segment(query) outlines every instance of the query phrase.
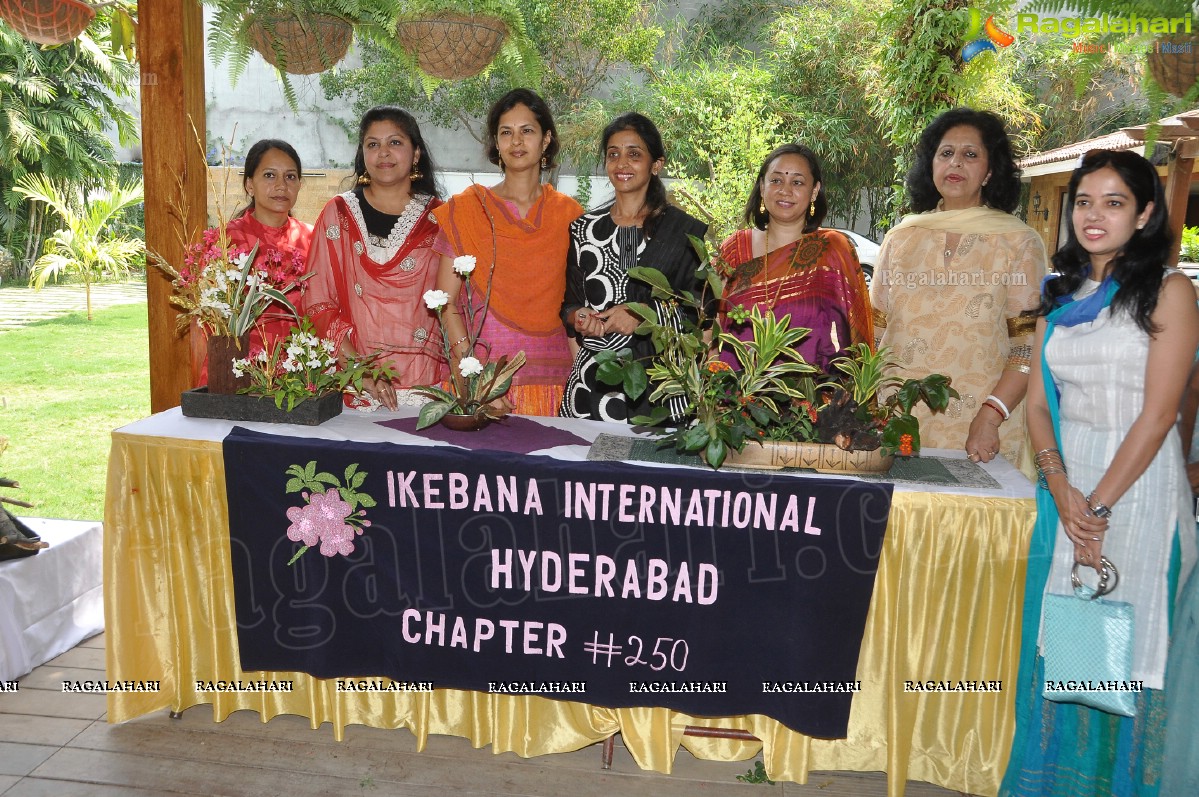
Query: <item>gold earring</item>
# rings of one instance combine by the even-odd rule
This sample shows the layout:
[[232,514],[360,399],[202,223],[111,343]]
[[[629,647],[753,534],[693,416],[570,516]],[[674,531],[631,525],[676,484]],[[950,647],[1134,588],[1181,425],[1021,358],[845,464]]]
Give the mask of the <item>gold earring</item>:
[[759,206],[759,210],[758,208],[760,214],[765,214],[767,211],[764,203],[764,199],[760,199]]
[[545,171],[548,167],[547,157],[543,154],[540,161],[540,168]]
[[370,185],[371,181],[369,174],[363,174],[358,177],[356,181],[358,185],[363,186]]
[[813,197],[810,204],[809,212],[809,216],[814,217],[816,212],[816,208],[815,197]]
[[414,162],[411,169],[409,177],[411,181],[418,181],[424,177],[424,174],[420,170],[417,164]]

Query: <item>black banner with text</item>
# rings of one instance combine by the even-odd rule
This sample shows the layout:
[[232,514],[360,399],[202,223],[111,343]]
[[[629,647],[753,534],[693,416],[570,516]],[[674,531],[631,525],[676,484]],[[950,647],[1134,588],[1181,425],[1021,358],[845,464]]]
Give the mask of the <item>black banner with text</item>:
[[585,462],[454,448],[329,441],[271,435],[235,428],[223,442],[241,666],[248,671],[295,671],[369,686],[386,677],[402,684],[546,696],[611,707],[660,706],[704,716],[768,715],[799,732],[828,739],[845,736],[859,651],[890,507],[891,484]]

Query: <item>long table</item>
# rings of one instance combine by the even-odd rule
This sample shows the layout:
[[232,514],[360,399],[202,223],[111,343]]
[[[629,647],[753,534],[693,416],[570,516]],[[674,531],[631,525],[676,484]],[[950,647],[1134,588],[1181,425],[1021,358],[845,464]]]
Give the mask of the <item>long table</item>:
[[[429,733],[463,736],[476,745],[528,756],[573,750],[619,734],[640,767],[668,773],[680,744],[704,759],[739,760],[761,753],[770,778],[804,783],[812,770],[886,771],[891,795],[901,795],[909,778],[975,794],[996,794],[1010,751],[1026,552],[1035,512],[1030,483],[1001,459],[984,467],[1002,486],[994,490],[897,484],[857,669],[862,691],[855,696],[846,739],[829,740],[806,737],[765,716],[693,717],[663,708],[609,708],[543,698],[444,689],[400,694],[338,692],[335,682],[297,673],[244,673],[239,662],[221,442],[233,423],[185,418],[176,408],[114,431],[105,509],[105,602],[108,680],[158,686],[157,691],[119,691],[108,694],[108,719],[116,723],[153,711],[211,704],[217,722],[239,709],[258,710],[264,721],[284,712],[308,717],[314,729],[327,721],[338,739],[348,723],[411,730],[422,746]],[[430,445],[431,441],[373,423],[398,415],[343,415],[318,427],[239,423],[257,431],[321,439]],[[200,691],[196,682],[290,681],[292,692]],[[614,431],[611,425],[561,419],[537,419],[588,440]],[[761,741],[683,737],[686,726],[741,728]],[[568,445],[532,453],[569,463],[585,460],[588,446]]]

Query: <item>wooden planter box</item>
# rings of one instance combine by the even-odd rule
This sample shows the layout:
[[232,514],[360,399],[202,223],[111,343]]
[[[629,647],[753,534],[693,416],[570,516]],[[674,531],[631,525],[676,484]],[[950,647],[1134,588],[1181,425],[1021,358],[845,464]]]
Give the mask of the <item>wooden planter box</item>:
[[341,413],[343,405],[342,394],[338,392],[326,394],[314,399],[307,399],[299,403],[290,411],[276,407],[273,398],[240,394],[213,394],[203,387],[181,393],[181,409],[184,416],[241,421],[251,421],[273,423],[285,423],[314,426],[323,423]]
[[787,468],[804,468],[826,473],[852,474],[861,473],[883,473],[889,470],[894,460],[893,456],[882,456],[881,450],[867,451],[846,451],[834,445],[826,444],[766,440],[759,443],[749,441],[741,452],[730,451],[724,464],[739,467],[772,470]]

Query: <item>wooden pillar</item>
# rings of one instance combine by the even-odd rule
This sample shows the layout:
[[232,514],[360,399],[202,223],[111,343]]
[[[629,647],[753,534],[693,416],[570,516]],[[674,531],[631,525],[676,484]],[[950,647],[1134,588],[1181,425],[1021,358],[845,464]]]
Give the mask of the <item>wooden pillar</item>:
[[1177,265],[1179,259],[1181,235],[1185,223],[1191,178],[1195,160],[1193,154],[1180,149],[1176,144],[1170,158],[1165,189],[1166,200],[1169,213],[1169,227],[1172,238],[1171,252],[1167,264],[1172,267]]
[[[203,18],[200,0],[139,0],[138,7],[142,110],[142,140],[145,194],[145,231],[147,247],[177,265],[182,263],[184,239],[193,239],[206,223],[206,167],[201,146],[196,144],[196,130],[203,141],[205,131]],[[177,310],[169,303],[171,283],[160,271],[150,268],[147,275],[151,409],[158,412],[178,405],[180,393],[192,387],[189,339],[178,334]]]

